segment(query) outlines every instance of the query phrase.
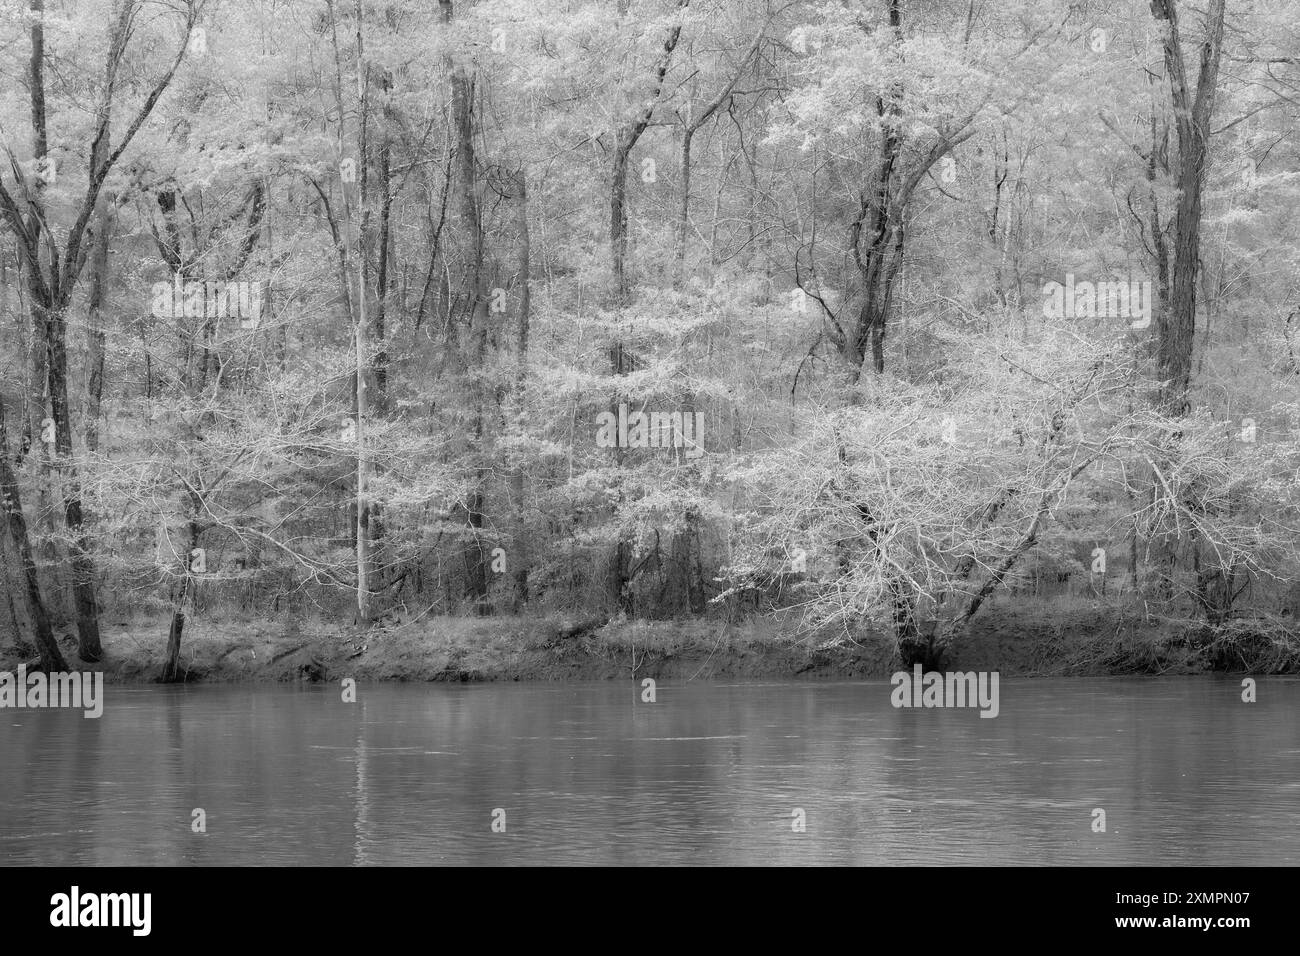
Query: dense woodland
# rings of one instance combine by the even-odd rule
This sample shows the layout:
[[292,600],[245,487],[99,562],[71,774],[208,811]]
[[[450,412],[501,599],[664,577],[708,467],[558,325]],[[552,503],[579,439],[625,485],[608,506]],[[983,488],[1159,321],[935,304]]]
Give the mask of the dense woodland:
[[[0,0],[0,477],[5,509],[0,620],[52,670],[101,659],[101,619],[127,609],[151,613],[174,680],[187,616],[346,619],[364,627],[420,615],[566,614],[598,619],[781,614],[798,633],[887,629],[905,661],[934,662],[998,601],[1088,600],[1184,623],[1196,641],[1293,647],[1300,493],[1300,0],[788,0]],[[77,638],[67,661],[58,634]]]

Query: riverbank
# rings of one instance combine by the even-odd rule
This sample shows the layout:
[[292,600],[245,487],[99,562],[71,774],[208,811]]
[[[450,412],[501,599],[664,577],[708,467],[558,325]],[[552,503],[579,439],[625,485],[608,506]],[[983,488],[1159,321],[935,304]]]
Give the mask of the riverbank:
[[[891,636],[874,632],[801,635],[794,619],[756,618],[737,624],[706,620],[605,622],[556,617],[417,618],[364,631],[331,623],[200,620],[188,623],[180,660],[186,681],[225,682],[321,681],[345,678],[385,681],[480,681],[727,678],[814,679],[886,677],[901,667]],[[1250,632],[1221,636],[1209,644],[1178,623],[1154,621],[1128,608],[1080,602],[1074,607],[1007,604],[994,607],[974,623],[966,640],[954,647],[944,665],[951,670],[996,670],[1008,676],[1075,676],[1193,674],[1215,669],[1245,673],[1300,673],[1300,643],[1294,633],[1276,629],[1271,638]],[[96,668],[113,682],[150,682],[161,674],[167,621],[139,619],[104,623],[104,659]],[[7,640],[0,654],[0,670],[33,662],[34,653]],[[61,639],[70,664],[76,664],[75,640],[69,635]]]

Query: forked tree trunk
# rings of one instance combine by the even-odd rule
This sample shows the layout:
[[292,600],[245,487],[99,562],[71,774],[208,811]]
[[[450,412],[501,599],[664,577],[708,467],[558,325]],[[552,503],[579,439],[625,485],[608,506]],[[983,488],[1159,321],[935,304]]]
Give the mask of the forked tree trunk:
[[[902,108],[904,91],[900,84],[895,84],[876,100],[876,111],[882,127],[879,153],[859,196],[857,213],[848,230],[848,250],[858,271],[859,299],[856,317],[843,327],[833,326],[831,340],[850,366],[850,384],[857,385],[869,355],[872,369],[879,375],[885,370],[885,341],[896,283],[902,267],[905,243],[905,228],[910,200],[924,176],[942,157],[974,135],[975,112],[966,115],[938,135],[923,154],[905,167],[903,159]],[[902,0],[885,0],[893,45],[900,48],[903,42],[902,21]]]

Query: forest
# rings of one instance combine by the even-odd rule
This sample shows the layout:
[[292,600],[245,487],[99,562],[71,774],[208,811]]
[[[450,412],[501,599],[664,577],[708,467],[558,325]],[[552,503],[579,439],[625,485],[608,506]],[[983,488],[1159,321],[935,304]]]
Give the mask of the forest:
[[1173,635],[1209,668],[1296,669],[1300,509],[1300,0],[152,0],[0,0],[0,581],[0,641],[49,672],[103,662],[108,621],[128,621],[165,682],[184,680],[188,642],[198,622],[340,622],[360,635],[479,619],[567,621],[570,632],[633,621],[768,622],[788,642],[849,647],[880,634],[904,665],[939,666],[983,620],[1014,610],[1069,633],[1075,621],[1116,620]]

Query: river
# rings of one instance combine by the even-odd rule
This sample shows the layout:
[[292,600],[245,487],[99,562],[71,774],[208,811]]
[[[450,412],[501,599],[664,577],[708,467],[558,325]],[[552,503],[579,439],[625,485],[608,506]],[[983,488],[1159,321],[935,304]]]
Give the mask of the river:
[[[0,865],[423,864],[1300,864],[1300,680],[1260,677],[1255,704],[1242,702],[1240,679],[1208,678],[1002,680],[999,716],[982,719],[976,709],[894,709],[888,682],[659,682],[654,703],[642,702],[639,683],[361,684],[355,703],[344,703],[338,686],[107,686],[103,717],[87,720],[74,710],[0,710]],[[1106,832],[1094,832],[1095,809],[1105,810]]]

